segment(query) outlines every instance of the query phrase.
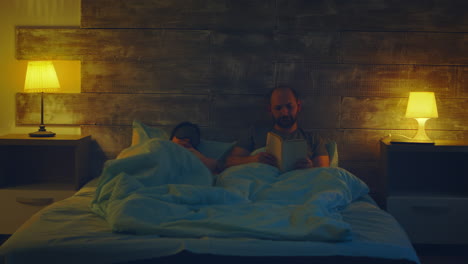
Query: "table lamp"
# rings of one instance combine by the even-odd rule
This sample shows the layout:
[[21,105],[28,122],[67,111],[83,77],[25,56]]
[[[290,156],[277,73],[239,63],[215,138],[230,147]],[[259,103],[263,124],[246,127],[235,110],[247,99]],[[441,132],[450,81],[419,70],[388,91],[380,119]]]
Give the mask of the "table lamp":
[[438,114],[434,92],[410,92],[405,118],[415,118],[418,123],[418,130],[416,134],[413,138],[408,140],[408,142],[415,143],[435,143],[427,135],[425,131],[425,124],[428,119],[433,118],[437,118]]
[[41,94],[41,123],[38,131],[30,133],[29,132],[29,136],[34,137],[51,137],[55,136],[55,133],[46,130],[43,119],[43,107],[44,92],[54,92],[58,90],[60,86],[54,66],[52,61],[29,61],[28,63],[25,82],[24,91],[33,93],[40,92]]

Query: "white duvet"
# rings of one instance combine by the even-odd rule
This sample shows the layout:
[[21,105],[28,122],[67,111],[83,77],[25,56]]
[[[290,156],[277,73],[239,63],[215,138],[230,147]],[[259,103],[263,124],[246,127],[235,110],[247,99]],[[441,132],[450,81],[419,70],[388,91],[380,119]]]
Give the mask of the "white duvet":
[[346,241],[353,239],[350,225],[343,220],[340,211],[353,201],[368,193],[368,187],[359,179],[345,170],[338,168],[320,168],[292,171],[281,175],[277,168],[265,164],[255,163],[231,167],[217,176],[215,181],[207,168],[189,151],[167,140],[152,139],[123,152],[118,159],[107,162],[100,179],[91,207],[92,211],[105,218],[114,232],[134,234],[154,234],[166,237],[208,237],[231,238],[244,237],[274,240]]

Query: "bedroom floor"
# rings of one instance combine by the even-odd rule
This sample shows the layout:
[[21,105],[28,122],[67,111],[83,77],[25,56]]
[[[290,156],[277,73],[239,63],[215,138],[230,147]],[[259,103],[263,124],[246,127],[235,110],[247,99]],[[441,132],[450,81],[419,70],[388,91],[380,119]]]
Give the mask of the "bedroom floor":
[[417,252],[421,262],[421,264],[468,264],[468,246],[451,246],[415,245],[415,248]]
[[421,264],[464,264],[468,263],[468,258],[466,257],[462,257],[454,256],[456,257],[442,256],[429,256],[427,257],[420,257]]
[[[452,247],[428,246],[414,246],[420,258],[421,264],[468,264],[468,246]],[[0,245],[4,243],[8,239],[9,235],[0,235]]]

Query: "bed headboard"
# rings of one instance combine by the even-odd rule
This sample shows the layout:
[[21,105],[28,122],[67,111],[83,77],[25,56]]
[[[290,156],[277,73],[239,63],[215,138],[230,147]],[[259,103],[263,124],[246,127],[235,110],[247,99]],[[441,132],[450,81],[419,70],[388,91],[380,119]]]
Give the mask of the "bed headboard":
[[[411,135],[415,132],[417,122],[403,118],[408,92],[422,90],[436,92],[440,118],[428,121],[429,135],[435,138],[467,139],[468,71],[468,46],[464,45],[468,30],[467,20],[436,21],[455,3],[462,4],[464,0],[437,3],[442,7],[425,10],[409,5],[398,10],[384,4],[378,8],[363,1],[262,0],[135,1],[117,0],[82,0],[81,27],[34,28],[18,27],[16,51],[18,60],[80,60],[82,76],[81,94],[46,94],[45,123],[53,125],[80,125],[84,134],[90,134],[96,143],[94,154],[98,163],[116,156],[118,152],[130,144],[132,120],[136,119],[168,130],[178,122],[187,120],[200,124],[205,138],[229,141],[237,137],[239,131],[259,120],[266,122],[269,118],[263,107],[263,95],[276,84],[286,83],[296,87],[305,100],[301,123],[305,129],[317,131],[338,143],[341,166],[353,172],[367,182],[377,197],[384,187],[379,172],[378,140],[389,133]],[[19,93],[17,97],[17,125],[36,125],[39,108],[38,95]],[[415,14],[424,16],[419,20],[402,19]]]

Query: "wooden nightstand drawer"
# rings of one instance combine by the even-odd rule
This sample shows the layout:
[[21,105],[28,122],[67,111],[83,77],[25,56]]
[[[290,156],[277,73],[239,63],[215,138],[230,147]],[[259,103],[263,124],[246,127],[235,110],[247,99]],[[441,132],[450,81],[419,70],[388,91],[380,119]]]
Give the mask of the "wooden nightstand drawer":
[[412,243],[429,244],[468,244],[468,197],[443,197],[403,196],[391,196],[387,198],[387,211],[394,216],[407,232],[412,242]]
[[27,186],[23,186],[20,188],[10,188],[0,189],[0,209],[1,215],[0,234],[12,234],[17,228],[34,214],[46,206],[54,202],[62,200],[73,195],[77,191],[69,189],[62,190],[55,188],[51,189],[45,186],[32,186],[29,190]]
[[48,138],[37,138],[26,135],[5,135],[0,137],[0,234],[13,234],[17,228],[38,211],[51,203],[62,200],[72,195],[90,178],[88,168],[90,136],[72,135],[59,135]]
[[54,137],[46,138],[36,138],[25,135],[6,135],[0,137],[0,187],[16,186],[28,184],[59,183],[72,185],[77,190],[90,179],[90,174],[88,169],[89,157],[89,147],[91,140],[91,136],[69,135],[58,135]]

